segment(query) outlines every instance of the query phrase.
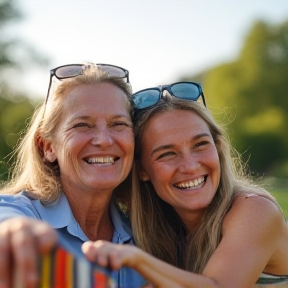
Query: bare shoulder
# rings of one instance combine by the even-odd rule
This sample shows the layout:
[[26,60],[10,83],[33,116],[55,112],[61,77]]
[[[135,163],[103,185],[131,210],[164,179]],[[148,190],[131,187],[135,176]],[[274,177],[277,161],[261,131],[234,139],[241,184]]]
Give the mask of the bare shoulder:
[[224,218],[222,229],[222,246],[225,250],[229,249],[234,251],[234,257],[240,263],[248,263],[241,258],[243,254],[250,255],[249,261],[253,262],[261,270],[261,265],[265,264],[264,272],[279,275],[288,275],[288,227],[283,215],[277,204],[273,202],[273,199],[256,193],[251,194],[247,193],[243,193],[238,195],[232,204],[231,208]]
[[271,228],[278,228],[283,225],[287,227],[284,219],[283,214],[278,206],[270,199],[264,196],[253,193],[244,193],[237,196],[231,207],[230,211],[229,211],[224,219],[223,227],[225,230],[225,227],[239,223],[253,225],[253,223],[258,226],[258,228],[271,225],[270,229]]

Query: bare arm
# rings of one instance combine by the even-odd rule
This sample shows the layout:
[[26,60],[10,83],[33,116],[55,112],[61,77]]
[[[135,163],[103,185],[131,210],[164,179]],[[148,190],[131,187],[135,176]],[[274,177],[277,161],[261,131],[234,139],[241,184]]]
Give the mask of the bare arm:
[[[187,287],[191,288],[195,287],[199,288],[200,287],[220,287],[211,279],[179,269],[156,258],[136,247],[131,245],[123,245],[115,244],[105,241],[100,240],[95,242],[87,242],[83,244],[83,252],[90,261],[95,261],[102,266],[106,267],[108,266],[112,269],[118,270],[123,266],[127,266],[136,270],[148,281],[158,288],[178,288]],[[193,279],[191,279],[191,275],[193,275]]]
[[264,271],[271,274],[282,275],[288,274],[288,230],[282,215],[275,204],[269,200],[259,196],[254,196],[246,198],[242,196],[235,201],[231,210],[227,215],[224,221],[223,228],[223,238],[204,269],[203,274],[208,277],[213,277],[223,287],[230,287],[232,283],[234,288],[253,287],[259,276]]
[[[178,287],[203,287],[244,288],[253,287],[261,272],[265,271],[276,274],[281,274],[277,263],[281,262],[279,250],[287,250],[288,236],[287,227],[283,227],[284,223],[278,208],[269,200],[259,197],[248,199],[241,198],[233,207],[226,218],[223,227],[223,239],[207,264],[202,275],[200,275],[182,270],[163,262],[133,246],[123,245],[117,245],[104,241],[88,242],[84,244],[83,250],[87,257],[92,261],[96,261],[103,266],[109,266],[113,269],[118,269],[123,266],[127,266],[136,270],[145,278],[157,287]],[[288,267],[284,262],[282,267]],[[286,242],[286,247],[282,245]],[[283,274],[288,273],[283,270]]]

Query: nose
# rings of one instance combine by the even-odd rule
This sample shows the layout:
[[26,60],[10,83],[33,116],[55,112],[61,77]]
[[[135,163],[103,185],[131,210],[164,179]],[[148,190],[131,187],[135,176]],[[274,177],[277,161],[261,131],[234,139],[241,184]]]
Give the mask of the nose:
[[179,172],[184,173],[194,173],[199,169],[201,165],[199,161],[198,160],[197,156],[194,155],[190,153],[186,153],[181,157],[180,161],[179,168],[178,167]]
[[91,143],[94,145],[104,147],[108,147],[114,144],[114,139],[112,135],[111,136],[111,132],[108,127],[95,127],[95,129]]

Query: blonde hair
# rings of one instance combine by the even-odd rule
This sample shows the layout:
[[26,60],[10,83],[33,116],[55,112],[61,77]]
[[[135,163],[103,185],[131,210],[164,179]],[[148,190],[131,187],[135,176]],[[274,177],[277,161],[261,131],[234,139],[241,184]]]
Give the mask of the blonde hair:
[[274,202],[275,199],[267,192],[259,189],[249,184],[248,178],[245,174],[238,153],[233,149],[229,143],[228,136],[223,127],[217,124],[209,112],[204,105],[197,102],[181,100],[173,97],[161,102],[151,109],[142,113],[136,122],[134,127],[135,141],[135,162],[139,161],[141,157],[143,135],[146,123],[152,119],[154,115],[170,110],[176,109],[196,112],[208,125],[215,143],[219,158],[221,169],[220,182],[215,196],[210,204],[207,208],[199,224],[193,233],[189,234],[187,233],[181,220],[172,207],[159,197],[150,181],[143,182],[138,180],[135,164],[133,168],[133,178],[131,218],[132,228],[136,243],[141,248],[166,262],[184,269],[197,273],[201,273],[212,254],[217,247],[221,239],[222,224],[224,217],[229,210],[234,199],[240,193],[246,193],[252,190],[270,199]]
[[[61,81],[53,93],[49,96],[48,101],[36,109],[24,136],[20,141],[14,152],[16,159],[13,168],[10,180],[5,184],[3,189],[1,189],[1,193],[10,194],[15,194],[22,190],[26,190],[33,197],[47,203],[54,201],[59,195],[61,191],[60,174],[59,167],[57,161],[52,163],[45,161],[41,144],[42,139],[47,140],[51,140],[59,122],[61,121],[61,114],[65,97],[70,90],[82,84],[88,84],[110,83],[120,88],[127,96],[127,108],[131,115],[131,109],[130,100],[132,91],[129,83],[125,83],[122,79],[110,75],[95,66],[90,66],[90,68],[84,70],[83,74],[76,77],[66,79]],[[123,183],[125,190],[128,184]]]

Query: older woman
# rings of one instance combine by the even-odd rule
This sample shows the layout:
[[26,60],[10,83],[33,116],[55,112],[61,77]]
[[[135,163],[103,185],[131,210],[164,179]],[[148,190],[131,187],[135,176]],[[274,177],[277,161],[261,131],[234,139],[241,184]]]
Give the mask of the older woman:
[[268,192],[248,183],[237,159],[237,152],[232,159],[230,146],[224,131],[214,120],[205,106],[205,101],[201,86],[190,82],[180,82],[158,88],[148,88],[133,95],[135,114],[136,162],[140,181],[139,189],[135,184],[133,190],[134,198],[131,217],[132,225],[137,245],[154,257],[135,247],[115,245],[101,241],[85,244],[84,248],[91,259],[97,259],[98,263],[104,266],[109,263],[111,268],[118,269],[124,265],[134,268],[157,287],[202,287],[243,288],[254,287],[255,283],[288,281],[288,228],[283,216],[275,200]]
[[[1,192],[0,205],[0,279],[1,287],[9,287],[12,270],[10,265],[14,260],[14,267],[18,267],[26,284],[33,285],[39,280],[36,270],[36,253],[48,251],[56,242],[56,230],[70,251],[80,256],[82,243],[89,240],[93,241],[101,239],[118,243],[133,243],[129,221],[119,207],[128,207],[131,187],[129,174],[132,165],[134,149],[134,140],[130,101],[131,93],[127,70],[117,66],[101,64],[84,63],[60,66],[52,70],[46,102],[35,112],[30,126],[17,151],[18,155],[12,179]],[[119,287],[138,287],[145,281],[135,271],[126,268],[113,275]]]

